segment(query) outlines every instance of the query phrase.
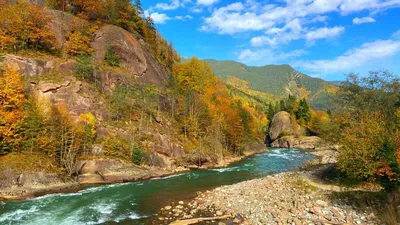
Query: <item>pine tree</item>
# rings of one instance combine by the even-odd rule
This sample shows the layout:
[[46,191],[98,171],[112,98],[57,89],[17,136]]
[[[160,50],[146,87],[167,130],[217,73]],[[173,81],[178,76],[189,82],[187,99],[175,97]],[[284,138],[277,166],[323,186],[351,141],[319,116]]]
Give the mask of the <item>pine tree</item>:
[[144,13],[141,2],[140,0],[136,0],[135,2],[135,6],[137,11],[139,15],[143,15]]

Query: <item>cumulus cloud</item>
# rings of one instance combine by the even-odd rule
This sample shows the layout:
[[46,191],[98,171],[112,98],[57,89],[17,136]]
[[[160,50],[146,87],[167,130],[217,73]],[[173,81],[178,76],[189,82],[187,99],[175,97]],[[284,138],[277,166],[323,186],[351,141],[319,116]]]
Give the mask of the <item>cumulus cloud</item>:
[[172,19],[171,18],[165,14],[164,13],[160,13],[156,12],[155,13],[151,13],[150,16],[153,20],[155,24],[163,24],[167,21]]
[[370,17],[364,17],[360,18],[356,17],[357,18],[354,18],[352,22],[354,23],[352,24],[358,24],[356,25],[360,24],[367,23],[373,23],[377,21],[374,18]]
[[213,4],[218,2],[218,0],[197,0],[196,4],[199,5],[209,6]]
[[179,8],[180,6],[181,5],[179,0],[173,0],[169,3],[157,3],[155,7],[156,8],[162,10],[173,10]]
[[[291,21],[298,20],[302,26],[303,32],[312,32],[307,35],[302,35],[302,38],[306,38],[309,40],[315,40],[325,37],[336,37],[340,35],[345,31],[343,27],[324,28],[318,29],[314,27],[308,27],[304,25],[326,22],[328,18],[326,14],[334,12],[338,12],[342,15],[365,10],[372,12],[377,12],[396,7],[400,7],[400,0],[288,0],[275,4],[268,3],[264,4],[259,1],[248,0],[245,2],[236,2],[213,10],[210,16],[204,18],[204,22],[200,30],[210,32],[215,32],[221,34],[229,34],[231,35],[244,32],[255,31],[262,31],[266,32],[271,29],[274,31],[282,31],[273,35],[269,33],[255,37],[251,42],[254,46],[260,46],[269,43],[277,43],[273,39],[278,39],[277,34],[285,36],[283,31],[287,31],[286,36],[294,34],[298,37],[299,33],[292,32],[290,28],[286,28]],[[357,18],[355,22],[371,22],[371,18]],[[286,41],[291,39],[287,37]]]
[[325,27],[310,30],[302,28],[301,24],[298,21],[294,23],[289,23],[282,28],[278,28],[274,27],[267,30],[266,33],[267,35],[253,37],[250,42],[253,47],[258,47],[266,45],[274,46],[283,43],[289,43],[290,41],[297,40],[303,38],[309,41],[314,41],[318,39],[332,38],[337,37],[344,33],[345,29],[344,27],[331,27],[333,28]]
[[242,13],[245,7],[242,3],[238,2],[220,8],[214,11],[211,17],[205,18],[205,24],[201,28],[202,31],[215,31],[221,34],[233,34],[241,32],[248,31],[262,30],[266,28],[270,27],[274,24],[267,21],[263,21],[256,13],[252,12],[248,12]]
[[344,27],[334,26],[336,27],[329,28],[327,27],[319,28],[315,30],[308,32],[305,36],[306,40],[310,41],[320,39],[336,37],[340,36],[344,31],[345,29]]
[[348,71],[355,68],[363,66],[369,64],[374,61],[377,60],[392,56],[400,52],[400,40],[395,40],[389,39],[387,40],[380,40],[372,42],[365,43],[357,48],[348,51],[341,55],[330,60],[321,60],[299,61],[294,63],[294,66],[310,72],[322,74],[328,74]]

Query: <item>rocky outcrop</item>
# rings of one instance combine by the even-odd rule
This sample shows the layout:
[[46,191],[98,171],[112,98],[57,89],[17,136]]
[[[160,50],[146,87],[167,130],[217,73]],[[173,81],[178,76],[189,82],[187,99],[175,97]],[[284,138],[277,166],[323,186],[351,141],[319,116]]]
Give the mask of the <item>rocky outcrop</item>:
[[127,182],[132,181],[146,179],[153,177],[159,177],[168,175],[173,173],[175,171],[152,167],[148,168],[139,167],[135,165],[126,163],[121,160],[111,159],[94,159],[92,160],[83,160],[77,163],[76,168],[76,172],[78,176],[78,182],[81,184],[93,184],[116,183]]
[[295,127],[296,125],[291,122],[290,114],[288,112],[282,111],[278,113],[273,116],[270,127],[269,136],[272,143],[274,141],[278,138],[283,134],[285,135],[290,134],[294,134],[295,131],[297,127]]
[[61,175],[42,172],[30,172],[18,173],[11,169],[3,169],[0,173],[0,199],[17,199],[30,197],[34,197],[42,193],[57,192],[61,192],[79,188],[79,184],[75,179]]
[[271,143],[271,147],[278,148],[287,148],[308,149],[316,149],[318,146],[320,142],[321,144],[322,139],[316,136],[303,136],[299,137],[293,136],[285,136],[275,140],[275,141]]
[[5,55],[1,60],[1,64],[9,66],[15,68],[21,74],[25,76],[30,77],[37,76],[48,72],[55,68],[55,61],[53,60],[47,60],[30,58],[26,58],[14,55]]
[[97,60],[104,60],[107,44],[111,47],[114,53],[120,57],[121,65],[129,71],[131,75],[142,76],[146,72],[147,66],[147,62],[143,52],[141,46],[137,40],[133,37],[131,33],[121,28],[114,26],[110,25],[106,25],[100,29],[95,33],[93,38],[92,47],[95,51],[92,56]]

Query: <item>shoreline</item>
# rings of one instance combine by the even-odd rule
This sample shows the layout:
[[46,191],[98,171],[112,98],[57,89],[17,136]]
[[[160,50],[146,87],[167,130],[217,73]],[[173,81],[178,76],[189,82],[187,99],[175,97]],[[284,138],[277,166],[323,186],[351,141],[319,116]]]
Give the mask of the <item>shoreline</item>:
[[[79,176],[73,177],[68,177],[60,175],[41,173],[44,176],[49,176],[54,179],[57,178],[54,183],[50,184],[35,185],[28,187],[22,187],[18,184],[13,184],[10,188],[2,189],[0,187],[0,202],[30,199],[50,194],[67,193],[74,193],[83,190],[86,186],[95,185],[106,185],[122,183],[138,182],[156,178],[161,178],[177,174],[188,172],[194,169],[204,169],[223,168],[252,156],[269,151],[267,146],[263,150],[259,147],[254,150],[250,150],[244,151],[242,156],[232,156],[216,164],[208,165],[205,167],[201,167],[193,168],[192,165],[186,165],[183,167],[177,167],[169,170],[164,168],[156,167],[136,167],[137,171],[119,172],[111,172],[103,174],[90,174],[87,176],[94,175],[100,175],[104,179],[100,182],[94,178],[93,182],[88,181],[80,182],[79,180]],[[21,175],[20,174],[16,180],[20,179]]]
[[304,172],[284,172],[260,178],[246,181],[230,185],[221,186],[211,190],[198,193],[196,197],[191,201],[161,208],[157,216],[161,225],[166,221],[173,224],[186,224],[185,221],[189,221],[197,218],[211,217],[225,217],[220,220],[217,220],[218,224],[241,224],[245,225],[256,224],[293,224],[297,225],[312,224],[359,224],[370,225],[379,224],[376,215],[372,211],[364,211],[339,198],[335,198],[337,191],[322,189],[309,183]]

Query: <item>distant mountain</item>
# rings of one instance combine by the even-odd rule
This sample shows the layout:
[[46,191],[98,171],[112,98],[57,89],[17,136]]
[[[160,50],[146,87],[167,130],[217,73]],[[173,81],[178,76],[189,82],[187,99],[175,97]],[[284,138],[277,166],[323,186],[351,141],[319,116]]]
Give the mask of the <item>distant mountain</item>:
[[234,82],[238,84],[237,79],[231,79],[234,77],[246,82],[247,88],[254,91],[267,93],[278,98],[285,98],[290,94],[302,98],[307,98],[313,108],[318,109],[329,109],[329,104],[330,96],[337,91],[337,86],[319,78],[314,78],[294,70],[291,66],[286,64],[282,65],[268,65],[260,67],[250,66],[234,61],[219,61],[211,59],[206,60],[210,64],[215,74],[232,86],[231,80],[237,80]]
[[330,83],[337,86],[341,86],[343,82],[344,83],[346,81],[337,80],[335,81],[327,81]]

